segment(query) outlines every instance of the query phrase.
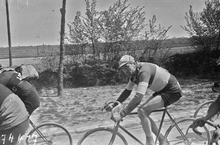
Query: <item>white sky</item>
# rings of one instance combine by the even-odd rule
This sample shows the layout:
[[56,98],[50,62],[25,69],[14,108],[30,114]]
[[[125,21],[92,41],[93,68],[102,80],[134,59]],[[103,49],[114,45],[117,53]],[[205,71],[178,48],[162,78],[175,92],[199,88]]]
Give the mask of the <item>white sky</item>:
[[[10,16],[11,36],[11,40],[12,46],[16,46],[43,45],[41,44],[50,45],[58,45],[60,36],[59,37],[61,18],[60,9],[62,5],[62,0],[9,0],[10,6]],[[167,33],[169,37],[188,37],[187,33],[179,25],[185,26],[186,22],[184,18],[185,14],[189,10],[189,6],[192,5],[195,12],[200,12],[205,6],[204,2],[207,0],[128,0],[128,2],[132,7],[141,6],[139,7],[145,6],[144,11],[146,12],[147,20],[151,19],[154,14],[157,18],[157,24],[160,24],[166,28],[172,25],[172,27]],[[0,47],[8,47],[8,42],[6,16],[5,0],[0,0]],[[85,0],[67,0],[66,23],[72,22],[77,11],[80,11],[84,16],[85,10]],[[113,5],[117,0],[97,0],[97,10],[104,10]],[[68,32],[68,28],[66,27],[66,32]]]

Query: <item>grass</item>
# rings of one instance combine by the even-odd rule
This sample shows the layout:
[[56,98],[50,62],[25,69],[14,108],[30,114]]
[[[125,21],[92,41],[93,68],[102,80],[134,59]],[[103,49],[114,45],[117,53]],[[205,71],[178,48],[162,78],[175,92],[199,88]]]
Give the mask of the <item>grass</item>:
[[[59,45],[44,45],[40,46],[23,46],[11,47],[12,57],[13,58],[26,58],[35,57],[39,57],[46,53],[55,52],[55,51],[58,52],[59,50]],[[9,58],[9,49],[7,48],[0,47],[0,53],[1,51],[0,58],[0,59],[4,59]]]

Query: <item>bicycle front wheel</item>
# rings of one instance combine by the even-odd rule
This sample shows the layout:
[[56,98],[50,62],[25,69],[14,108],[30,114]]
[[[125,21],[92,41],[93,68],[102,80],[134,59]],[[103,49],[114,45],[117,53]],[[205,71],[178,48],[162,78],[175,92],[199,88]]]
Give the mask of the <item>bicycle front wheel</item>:
[[60,125],[55,123],[46,123],[44,124],[43,124],[33,128],[29,133],[26,140],[27,145],[63,145],[72,145],[72,139],[70,134],[67,129]]
[[[198,107],[194,113],[193,117],[195,118],[199,118],[205,116],[207,113],[209,106],[215,101],[213,100],[205,102]],[[217,116],[216,118],[217,115],[212,119],[216,120]]]
[[100,128],[96,128],[85,133],[83,137],[81,138],[77,144],[78,145],[111,145],[128,145],[128,144],[124,137],[118,132],[117,131],[115,139],[112,139],[112,138],[114,131],[112,128],[98,127]]
[[183,119],[177,122],[175,123],[177,124],[172,124],[168,129],[165,134],[165,137],[170,144],[181,145],[209,145],[210,141],[210,133],[208,129],[204,126],[205,127],[198,127],[198,131],[202,133],[201,135],[196,134],[192,129],[193,128],[189,128],[189,127],[193,122],[196,119],[192,118],[186,118],[188,119]]

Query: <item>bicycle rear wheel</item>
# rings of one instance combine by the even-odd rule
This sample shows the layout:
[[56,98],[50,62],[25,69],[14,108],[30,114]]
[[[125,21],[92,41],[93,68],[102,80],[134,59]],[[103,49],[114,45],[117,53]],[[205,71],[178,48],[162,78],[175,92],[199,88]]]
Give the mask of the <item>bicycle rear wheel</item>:
[[27,145],[72,145],[72,139],[70,134],[67,129],[66,129],[62,126],[58,124],[54,123],[47,123],[43,124],[33,128],[29,133],[26,140]]
[[[165,137],[171,145],[209,145],[210,141],[210,133],[208,129],[204,126],[205,127],[198,127],[198,131],[202,133],[201,136],[195,133],[194,132],[191,127],[190,129],[189,127],[193,122],[196,119],[192,118],[186,118],[188,119],[183,119],[175,123],[178,125],[173,124],[169,127],[165,134]],[[178,129],[179,126],[179,131]]]
[[[114,130],[112,128],[100,127],[91,130],[85,133],[83,137],[81,138],[77,144],[78,145],[128,145],[128,144],[124,137],[118,132],[117,131],[116,136],[114,140],[112,140],[112,136],[114,132]],[[112,142],[112,144],[108,144],[111,142]]]

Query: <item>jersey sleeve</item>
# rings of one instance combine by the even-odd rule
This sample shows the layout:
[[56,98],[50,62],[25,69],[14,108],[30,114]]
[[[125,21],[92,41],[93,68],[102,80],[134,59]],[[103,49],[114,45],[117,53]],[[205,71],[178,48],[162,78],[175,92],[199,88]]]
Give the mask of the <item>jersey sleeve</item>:
[[130,80],[132,79],[129,79],[129,81],[126,87],[127,90],[132,90],[134,88],[135,84],[135,83]]
[[144,95],[145,95],[146,92],[149,85],[150,75],[148,72],[141,72],[143,73],[139,74],[139,82],[137,86],[137,93]]

